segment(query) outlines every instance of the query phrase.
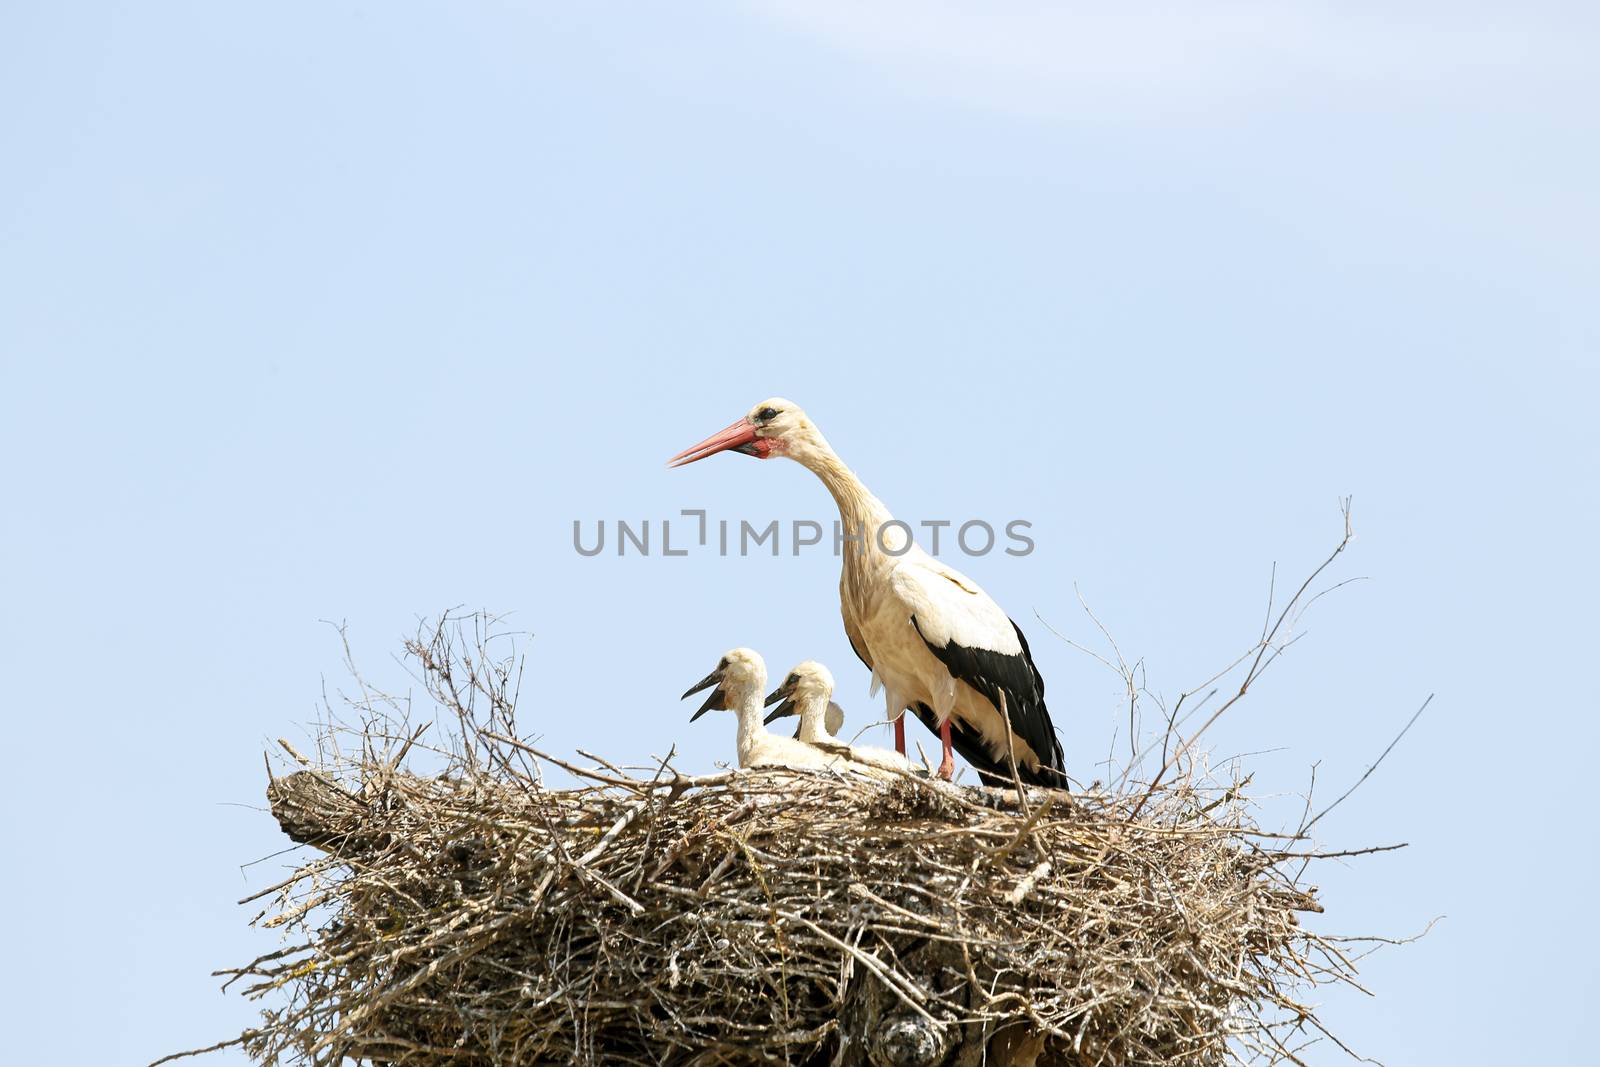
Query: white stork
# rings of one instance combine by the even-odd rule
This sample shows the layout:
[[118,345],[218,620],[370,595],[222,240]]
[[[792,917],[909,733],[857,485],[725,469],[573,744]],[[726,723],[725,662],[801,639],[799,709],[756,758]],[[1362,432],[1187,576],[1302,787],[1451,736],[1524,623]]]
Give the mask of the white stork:
[[[831,699],[835,683],[831,672],[820,662],[808,660],[794,667],[780,686],[766,697],[766,706],[778,705],[764,720],[768,725],[783,716],[798,715],[800,722],[797,738],[807,743],[838,751],[853,761],[880,769],[907,772],[913,768],[906,756],[884,748],[841,743],[835,736],[843,724],[843,712]],[[838,713],[838,725],[832,725],[833,716]],[[824,732],[825,719],[829,728]]]
[[1062,753],[1043,699],[1043,683],[1020,628],[972,580],[923,552],[909,537],[906,524],[891,524],[891,513],[843,463],[802,409],[788,400],[774,398],[755,405],[745,417],[668,461],[678,467],[730,449],[763,459],[780,456],[797,461],[818,476],[837,504],[845,539],[839,589],[845,632],[857,656],[872,670],[874,687],[885,688],[887,716],[895,721],[896,749],[905,754],[903,711],[909,709],[941,736],[941,778],[953,776],[952,748],[960,752],[988,784],[1010,784],[1009,753],[1014,752],[1018,775],[1028,784],[1067,787]]
[[[828,699],[820,721],[820,725],[810,731],[813,736],[807,736],[807,720],[802,716],[792,736],[797,739],[813,744],[828,743],[845,743],[838,739],[845,720],[843,709],[834,700]],[[769,726],[778,716],[770,713],[763,722]],[[769,706],[774,702],[770,693],[765,705]],[[830,675],[830,693],[832,688]]]
[[763,696],[767,678],[765,664],[760,655],[748,648],[736,648],[725,654],[713,671],[683,694],[683,699],[708,688],[716,687],[691,718],[691,723],[709,710],[731,710],[737,715],[737,756],[740,767],[830,768],[838,762],[838,758],[802,741],[769,733],[762,720]]

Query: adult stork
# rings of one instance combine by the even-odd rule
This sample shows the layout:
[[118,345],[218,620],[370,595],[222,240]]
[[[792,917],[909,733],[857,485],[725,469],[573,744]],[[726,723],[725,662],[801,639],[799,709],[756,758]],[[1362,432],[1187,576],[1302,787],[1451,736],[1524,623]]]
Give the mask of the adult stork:
[[953,775],[952,749],[960,752],[987,784],[1010,784],[1010,755],[1014,753],[1018,775],[1028,784],[1067,787],[1063,758],[1043,697],[1043,683],[1020,629],[974,581],[926,554],[842,460],[799,406],[778,397],[759,403],[735,423],[669,460],[669,466],[682,466],[728,450],[764,459],[781,456],[801,463],[822,481],[839,509],[843,538],[840,602],[846,634],[857,656],[872,670],[874,686],[884,687],[887,715],[895,722],[896,751],[905,754],[903,711],[909,709],[942,739],[941,778]]
[[[907,772],[913,769],[905,755],[884,748],[843,743],[835,737],[843,723],[843,712],[831,699],[834,687],[834,678],[826,666],[809,659],[797,665],[787,674],[783,683],[765,698],[766,706],[778,705],[763,721],[769,725],[782,716],[798,715],[800,724],[796,735],[801,741],[832,751],[837,751],[853,761],[884,770]],[[839,716],[838,726],[823,727],[836,711]]]
[[769,733],[762,720],[763,696],[767,678],[765,663],[759,654],[748,648],[736,648],[726,653],[713,671],[683,694],[683,699],[709,688],[713,691],[691,717],[691,723],[710,710],[727,710],[735,712],[737,719],[736,753],[740,767],[830,768],[840,759],[799,740]]

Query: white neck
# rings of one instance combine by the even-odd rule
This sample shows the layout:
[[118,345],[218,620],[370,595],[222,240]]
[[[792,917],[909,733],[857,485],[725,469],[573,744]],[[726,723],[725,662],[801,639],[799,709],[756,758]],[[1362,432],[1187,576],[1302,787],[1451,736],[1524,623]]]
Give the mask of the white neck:
[[[893,517],[886,506],[875,497],[834,451],[819,432],[805,446],[792,452],[791,457],[817,475],[834,499],[839,511],[844,541],[841,551],[845,585],[858,590],[868,588],[867,575],[892,565],[896,557],[886,554],[879,542],[880,532]],[[904,532],[896,528],[886,532],[887,539],[905,536]]]
[[763,723],[763,709],[761,692],[759,687],[741,695],[734,707],[737,719],[737,730],[736,747],[741,767],[749,764],[755,749],[768,733]]
[[794,458],[818,476],[833,497],[848,531],[858,524],[866,524],[870,528],[887,521],[892,517],[887,509],[867,488],[843,461],[820,434],[816,434],[807,448],[797,451]]
[[800,709],[800,728],[799,739],[808,743],[820,743],[829,742],[834,739],[826,732],[825,721],[828,699],[826,695],[812,695],[805,697]]

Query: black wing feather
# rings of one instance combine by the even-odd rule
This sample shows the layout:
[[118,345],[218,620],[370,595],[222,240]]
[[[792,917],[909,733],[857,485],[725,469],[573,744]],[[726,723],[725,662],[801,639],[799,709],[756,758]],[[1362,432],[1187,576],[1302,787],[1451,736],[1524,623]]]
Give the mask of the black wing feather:
[[[1067,788],[1063,754],[1044,701],[1042,680],[1021,629],[1010,619],[1022,650],[1018,654],[1006,654],[987,649],[966,647],[952,641],[941,647],[928,641],[914,615],[911,621],[933,655],[949,670],[952,676],[985,696],[998,711],[1003,692],[1012,732],[1029,746],[1042,762],[1036,769],[1018,765],[1018,775],[1028,784]],[[1011,777],[1006,753],[993,754],[978,732],[952,719],[952,743],[989,784],[1010,784]],[[969,746],[982,752],[981,759],[955,743],[959,731],[970,733]],[[920,710],[918,716],[927,724],[933,717],[924,718]]]

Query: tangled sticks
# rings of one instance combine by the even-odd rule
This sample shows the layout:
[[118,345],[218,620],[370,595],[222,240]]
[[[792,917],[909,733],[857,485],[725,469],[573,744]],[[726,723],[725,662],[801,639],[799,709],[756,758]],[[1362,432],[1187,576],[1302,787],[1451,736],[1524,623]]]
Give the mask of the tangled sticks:
[[[1356,984],[1351,941],[1301,928],[1297,913],[1321,910],[1303,876],[1324,854],[1303,846],[1310,829],[1350,793],[1284,835],[1258,828],[1240,782],[1210,778],[1195,742],[1292,645],[1295,620],[1323,594],[1307,590],[1351,540],[1347,501],[1342,541],[1285,604],[1270,603],[1259,640],[1228,668],[1163,711],[1164,731],[1143,740],[1137,710],[1147,686],[1111,644],[1128,696],[1129,761],[1111,788],[1061,792],[963,787],[906,776],[872,780],[829,772],[748,771],[685,778],[666,760],[645,769],[574,765],[529,747],[515,721],[521,662],[494,616],[446,614],[406,644],[415,677],[435,706],[428,724],[413,730],[413,704],[370,687],[345,655],[360,689],[328,717],[314,759],[283,745],[296,764],[267,787],[274,816],[292,839],[313,849],[286,878],[246,899],[270,901],[255,923],[284,932],[287,945],[223,974],[265,1005],[263,1025],[211,1048],[241,1045],[260,1062],[332,1065],[344,1060],[423,1067],[565,1063],[871,1065],[878,1067],[1300,1063],[1304,1045],[1332,1037],[1305,1000],[1318,987]],[[1225,677],[1239,686],[1184,735],[1184,702]],[[571,780],[565,789],[546,785],[547,771]]]
[[[948,1064],[1205,1064],[1289,1057],[1289,1041],[1319,1023],[1295,998],[1303,987],[1350,980],[1354,972],[1335,944],[1298,926],[1296,912],[1322,910],[1290,874],[1304,857],[1251,828],[1236,792],[1179,781],[1150,794],[1029,793],[955,786],[910,777],[888,782],[812,772],[754,771],[685,778],[664,763],[649,774],[571,766],[486,727],[435,776],[407,773],[378,737],[363,737],[362,760],[329,759],[269,783],[271,807],[289,836],[322,851],[268,892],[274,906],[257,921],[291,931],[292,944],[231,973],[252,996],[287,999],[240,1041],[261,1062],[431,1064],[639,1063]],[[546,788],[541,776],[554,763],[578,778],[577,788]]]

